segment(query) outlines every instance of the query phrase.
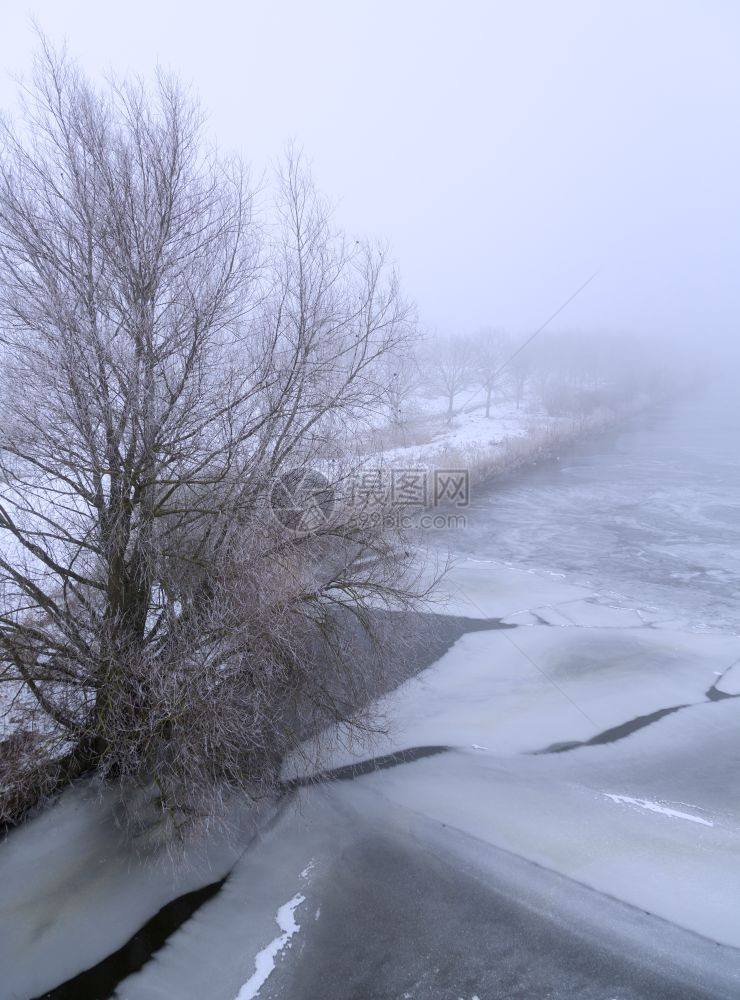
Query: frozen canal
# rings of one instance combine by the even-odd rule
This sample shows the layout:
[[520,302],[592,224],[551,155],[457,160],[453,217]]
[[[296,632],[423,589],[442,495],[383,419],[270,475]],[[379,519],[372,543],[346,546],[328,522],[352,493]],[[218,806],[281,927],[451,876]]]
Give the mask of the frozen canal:
[[[471,618],[471,626],[435,664],[382,700],[389,733],[364,756],[432,747],[386,768],[298,790],[247,846],[248,817],[241,842],[213,844],[187,877],[176,879],[161,866],[121,852],[108,813],[79,790],[15,833],[0,848],[0,996],[8,999],[117,997],[121,1000],[563,1000],[738,1000],[740,987],[740,647],[737,608],[740,591],[740,459],[735,401],[712,396],[654,412],[642,426],[528,472],[474,499],[467,529],[450,536],[461,559],[448,580],[449,612]],[[110,960],[167,901],[208,885],[214,888],[153,952],[144,939]],[[57,988],[87,968],[99,972]],[[479,628],[491,618],[512,628]],[[335,758],[337,768],[354,762],[349,754]]]
[[654,607],[696,629],[705,624],[737,632],[740,627],[740,410],[735,387],[728,386],[680,403],[661,407],[634,421],[632,428],[563,454],[559,460],[524,471],[493,491],[480,491],[474,496],[467,529],[448,539],[457,551],[551,572],[648,609]]

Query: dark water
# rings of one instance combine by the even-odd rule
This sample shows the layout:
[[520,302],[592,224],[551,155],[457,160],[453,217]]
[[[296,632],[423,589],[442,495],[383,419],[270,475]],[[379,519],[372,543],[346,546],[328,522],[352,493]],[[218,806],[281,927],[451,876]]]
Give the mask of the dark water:
[[548,462],[507,479],[478,487],[468,512],[468,528],[450,533],[446,539],[458,553],[563,575],[568,582],[581,583],[697,629],[707,628],[740,631],[740,394],[727,389],[706,391],[655,409],[626,425],[620,433],[604,436],[581,448],[564,452],[559,462]]
[[189,892],[173,900],[164,906],[139,929],[121,948],[107,956],[100,962],[47,992],[35,1000],[108,1000],[113,996],[116,986],[127,976],[141,969],[156,951],[162,947],[172,933],[206,902],[218,893],[225,883],[225,878],[199,889]]

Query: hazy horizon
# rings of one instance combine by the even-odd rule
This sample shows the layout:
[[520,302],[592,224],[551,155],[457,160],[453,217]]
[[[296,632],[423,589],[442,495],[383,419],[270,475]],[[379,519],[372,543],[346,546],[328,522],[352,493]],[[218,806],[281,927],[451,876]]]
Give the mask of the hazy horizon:
[[337,222],[349,231],[387,241],[423,327],[453,334],[495,324],[522,338],[539,326],[600,268],[599,274],[553,322],[550,329],[618,332],[697,345],[734,345],[740,308],[735,268],[740,255],[740,202],[737,191],[740,144],[736,126],[740,81],[740,10],[727,3],[626,3],[610,9],[585,3],[463,4],[313,3],[208,5],[208,21],[194,5],[132,3],[116,9],[80,2],[57,5],[43,0],[7,11],[1,45],[0,107],[13,111],[16,99],[12,73],[27,73],[35,47],[32,17],[55,45],[64,42],[88,74],[149,74],[158,62],[193,86],[209,117],[208,129],[221,147],[239,151],[260,175],[292,139],[304,149],[320,188],[336,206]]

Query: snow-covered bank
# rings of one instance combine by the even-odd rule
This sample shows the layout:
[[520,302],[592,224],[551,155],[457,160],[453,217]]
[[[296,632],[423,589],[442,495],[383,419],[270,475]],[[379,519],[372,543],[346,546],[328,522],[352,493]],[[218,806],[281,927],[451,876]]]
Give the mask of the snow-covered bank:
[[[645,396],[634,396],[611,408],[601,407],[590,411],[558,416],[549,415],[534,397],[527,397],[522,407],[507,399],[496,403],[487,418],[482,407],[473,405],[456,413],[448,424],[433,408],[417,427],[406,435],[410,440],[406,443],[382,447],[383,462],[398,468],[467,469],[473,483],[511,472],[525,465],[558,455],[561,449],[613,428],[655,404],[656,399]],[[379,440],[385,440],[382,431]]]

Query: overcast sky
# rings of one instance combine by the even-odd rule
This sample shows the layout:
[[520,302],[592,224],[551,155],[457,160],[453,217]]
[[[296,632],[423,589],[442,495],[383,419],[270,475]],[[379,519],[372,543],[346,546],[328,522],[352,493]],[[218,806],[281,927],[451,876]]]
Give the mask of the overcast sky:
[[740,194],[740,3],[645,0],[638,2],[508,2],[409,0],[251,0],[198,2],[139,0],[110,4],[80,0],[20,2],[5,7],[0,44],[0,105],[13,106],[12,72],[26,71],[35,43],[29,21],[33,16],[52,39],[66,42],[89,72],[148,73],[157,62],[180,74],[199,91],[220,145],[238,149],[260,171],[294,138],[311,158],[317,183],[337,206],[338,221],[350,231],[387,239],[424,325],[451,333],[497,324],[521,335],[537,327],[600,267],[604,269],[553,324],[553,328],[628,331],[649,335],[679,334],[700,344],[713,335],[734,341],[739,330]]

